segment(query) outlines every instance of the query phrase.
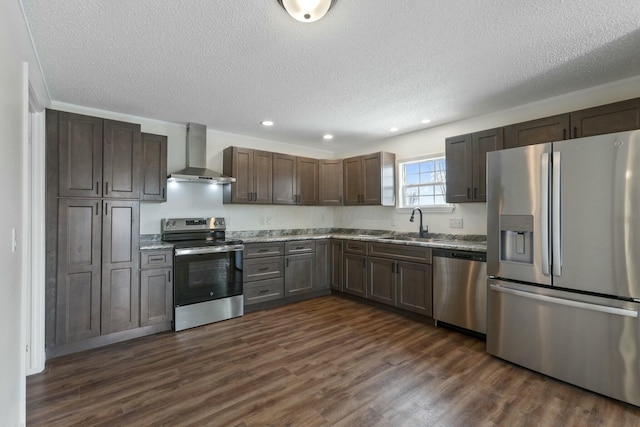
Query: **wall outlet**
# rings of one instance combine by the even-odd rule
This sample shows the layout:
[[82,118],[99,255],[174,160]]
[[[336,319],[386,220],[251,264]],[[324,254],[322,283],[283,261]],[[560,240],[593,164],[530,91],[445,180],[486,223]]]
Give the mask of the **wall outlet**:
[[463,218],[461,217],[453,217],[449,218],[449,228],[463,228]]

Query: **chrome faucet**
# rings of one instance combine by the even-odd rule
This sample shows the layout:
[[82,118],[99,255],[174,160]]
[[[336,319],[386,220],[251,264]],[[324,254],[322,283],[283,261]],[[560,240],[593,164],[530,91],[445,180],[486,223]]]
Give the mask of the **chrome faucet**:
[[410,222],[414,222],[414,217],[416,209],[418,211],[420,215],[419,232],[419,237],[422,238],[424,237],[425,233],[428,233],[428,226],[426,230],[423,227],[423,215],[421,209],[417,207],[413,209],[410,219]]

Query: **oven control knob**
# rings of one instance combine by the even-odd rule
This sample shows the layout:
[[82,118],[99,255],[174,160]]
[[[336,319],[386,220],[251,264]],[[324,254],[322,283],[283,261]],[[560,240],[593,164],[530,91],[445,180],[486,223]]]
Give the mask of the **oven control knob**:
[[213,296],[214,294],[214,292],[210,292],[210,296]]

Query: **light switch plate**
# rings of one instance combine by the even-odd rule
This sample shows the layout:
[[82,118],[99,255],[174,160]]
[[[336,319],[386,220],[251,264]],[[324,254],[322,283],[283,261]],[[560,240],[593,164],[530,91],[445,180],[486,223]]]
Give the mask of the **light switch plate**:
[[450,217],[449,220],[449,228],[463,228],[463,218],[459,217]]

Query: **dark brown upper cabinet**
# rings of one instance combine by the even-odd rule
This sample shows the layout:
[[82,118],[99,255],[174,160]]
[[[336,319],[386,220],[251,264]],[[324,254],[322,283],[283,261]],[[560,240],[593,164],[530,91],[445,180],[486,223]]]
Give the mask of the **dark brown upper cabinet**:
[[319,200],[318,193],[318,160],[304,157],[299,157],[277,153],[273,153],[273,204],[308,205],[317,205]]
[[503,149],[503,128],[497,128],[478,132],[446,138],[446,162],[447,178],[446,199],[447,203],[486,202],[486,152]]
[[140,125],[90,117],[71,113],[52,111],[47,117],[58,121],[58,159],[59,197],[94,197],[136,199],[140,199],[140,178],[141,138]]
[[343,204],[343,161],[339,159],[337,160],[319,160],[319,205],[331,205],[338,206]]
[[245,204],[249,203],[271,204],[273,196],[273,153],[269,152],[245,148],[233,147],[227,147],[223,153],[223,174],[231,176],[236,178],[236,182],[229,185],[223,185],[223,200],[224,204],[231,203]]
[[141,200],[145,201],[166,202],[167,198],[166,190],[167,180],[167,136],[142,133],[142,181]]
[[640,128],[640,98],[628,100],[573,112],[570,114],[571,128],[571,137],[576,138],[632,130]]
[[380,152],[371,154],[349,158],[344,160],[344,205],[374,205],[391,206],[395,205],[395,154],[383,152]]
[[511,148],[563,140],[569,139],[570,117],[568,113],[510,125],[505,127],[505,131],[504,148]]

